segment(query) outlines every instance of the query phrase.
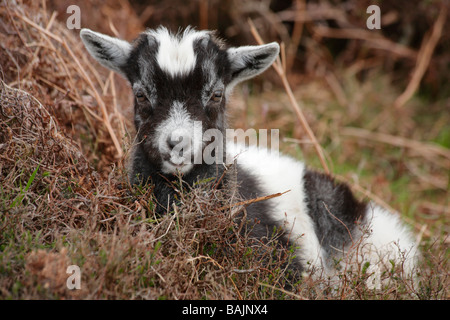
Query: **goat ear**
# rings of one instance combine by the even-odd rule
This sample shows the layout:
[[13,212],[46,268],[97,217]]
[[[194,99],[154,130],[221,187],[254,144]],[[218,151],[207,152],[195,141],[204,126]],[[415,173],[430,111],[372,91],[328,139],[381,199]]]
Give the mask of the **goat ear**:
[[231,84],[234,85],[242,81],[252,78],[261,73],[271,66],[278,55],[280,50],[278,43],[274,42],[268,44],[256,46],[246,46],[235,48],[231,48],[227,50],[228,56],[231,66],[231,71],[232,77]]
[[82,29],[80,32],[80,36],[89,53],[99,62],[104,66],[123,75],[124,75],[122,68],[125,64],[129,56],[132,47],[129,42],[86,29]]

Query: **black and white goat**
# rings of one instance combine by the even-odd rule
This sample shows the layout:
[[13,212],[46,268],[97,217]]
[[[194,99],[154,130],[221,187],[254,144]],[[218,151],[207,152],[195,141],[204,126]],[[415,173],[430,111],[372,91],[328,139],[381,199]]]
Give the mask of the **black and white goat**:
[[297,248],[295,264],[301,272],[317,267],[328,275],[333,275],[336,262],[351,251],[355,242],[361,243],[352,261],[356,264],[370,263],[369,272],[379,273],[384,263],[390,266],[389,261],[403,264],[403,270],[410,273],[416,265],[418,254],[417,246],[406,226],[402,224],[397,214],[391,213],[372,203],[366,203],[356,200],[347,185],[334,182],[330,176],[309,170],[303,163],[286,156],[274,155],[257,147],[244,147],[223,141],[222,149],[212,153],[217,161],[205,162],[202,155],[212,141],[204,137],[207,130],[214,129],[224,133],[227,127],[226,114],[226,103],[234,86],[263,72],[273,63],[279,52],[279,45],[274,43],[258,46],[246,46],[235,48],[227,48],[209,31],[197,31],[191,28],[174,34],[162,27],[145,31],[132,43],[85,29],[81,30],[81,38],[90,54],[103,65],[119,73],[130,82],[135,98],[135,113],[134,120],[137,132],[137,143],[132,161],[131,173],[134,183],[144,183],[149,180],[155,185],[154,194],[161,205],[170,204],[174,191],[167,183],[167,179],[180,171],[188,184],[207,177],[220,177],[225,169],[222,161],[227,154],[237,158],[237,182],[241,196],[247,199],[289,191],[281,196],[250,205],[247,209],[247,219],[260,222],[253,229],[254,236],[265,237],[277,227],[285,231],[281,239],[284,244],[295,243]]

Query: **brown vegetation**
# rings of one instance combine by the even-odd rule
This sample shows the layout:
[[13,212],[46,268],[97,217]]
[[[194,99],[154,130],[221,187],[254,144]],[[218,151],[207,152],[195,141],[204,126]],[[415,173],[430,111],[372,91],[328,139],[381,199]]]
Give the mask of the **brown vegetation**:
[[[214,0],[189,2],[154,1],[144,9],[140,1],[80,2],[83,26],[131,40],[144,27],[163,23],[175,26],[190,24],[217,29],[232,44],[255,43],[247,18],[251,18],[263,41],[282,40],[286,48],[276,70],[237,90],[229,111],[235,127],[280,128],[283,151],[296,157],[303,156],[310,165],[331,172],[351,185],[360,197],[367,197],[398,210],[417,233],[424,257],[419,284],[414,285],[393,272],[384,276],[395,281],[380,291],[367,289],[367,274],[345,272],[341,286],[328,287],[326,282],[305,275],[301,282],[294,284],[286,267],[293,252],[273,251],[277,241],[261,243],[239,234],[240,225],[232,218],[246,207],[237,196],[220,190],[206,180],[191,190],[174,180],[180,199],[170,215],[159,217],[153,215],[152,189],[128,186],[125,161],[133,141],[129,88],[124,80],[100,67],[90,59],[81,44],[77,30],[68,30],[65,24],[67,4],[63,1],[1,2],[0,11],[0,297],[16,299],[253,299],[448,299],[448,240],[450,147],[450,104],[448,89],[449,34],[441,31],[448,29],[448,11],[445,2],[435,1],[424,7],[423,24],[415,24],[415,13],[404,14],[393,5],[382,5],[385,27],[379,32],[365,30],[365,9],[369,3],[350,1],[351,9],[325,2],[279,1],[279,7],[258,1],[243,1],[240,6]],[[66,288],[66,266],[79,265],[82,272],[80,291]],[[408,26],[413,29],[411,39],[402,41]],[[405,12],[411,9],[405,1]]]

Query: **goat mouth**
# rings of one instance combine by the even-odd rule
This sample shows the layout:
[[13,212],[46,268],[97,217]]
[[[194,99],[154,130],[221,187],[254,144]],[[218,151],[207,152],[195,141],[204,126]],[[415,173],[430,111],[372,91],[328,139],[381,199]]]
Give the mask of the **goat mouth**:
[[181,162],[182,163],[176,163],[170,160],[168,160],[163,162],[162,167],[162,172],[166,174],[175,174],[178,172],[183,173],[181,174],[186,174],[192,170],[194,164]]
[[194,159],[194,155],[187,156],[172,154],[167,154],[162,156],[162,160],[166,162],[167,162],[173,166],[177,167],[181,167],[193,163]]
[[177,168],[181,168],[187,165],[188,164],[182,163],[184,162],[178,163],[179,164],[172,162],[174,161],[168,160],[170,161],[167,161],[170,165]]
[[176,168],[181,168],[189,165],[190,163],[189,158],[187,158],[173,154],[165,154],[161,156],[162,163],[166,166]]

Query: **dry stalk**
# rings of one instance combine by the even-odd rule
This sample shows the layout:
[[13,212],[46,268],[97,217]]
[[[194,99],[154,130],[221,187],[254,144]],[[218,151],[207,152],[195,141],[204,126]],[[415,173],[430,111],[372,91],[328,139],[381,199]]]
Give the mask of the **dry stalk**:
[[412,96],[417,90],[420,84],[422,78],[430,63],[431,57],[438,42],[442,34],[443,27],[445,23],[447,12],[447,7],[443,5],[438,17],[432,28],[431,35],[428,37],[424,37],[421,48],[418,55],[417,60],[416,66],[413,73],[412,77],[407,87],[403,93],[395,100],[394,105],[395,109],[401,109],[404,105]]
[[[291,40],[289,45],[286,65],[288,70],[291,69],[294,63],[295,57],[299,46],[303,31],[304,21],[295,19],[294,23]],[[300,17],[306,14],[306,7],[305,0],[295,0],[295,14]]]
[[351,240],[352,244],[353,245],[354,245],[354,241],[351,233],[346,224],[340,219],[333,214],[329,209],[327,205],[324,201],[322,201],[323,205],[324,205],[327,212],[335,219],[340,223],[343,225],[347,232]]
[[43,28],[26,17],[16,13],[16,16],[26,23],[30,25],[36,29],[40,32],[50,37],[62,45],[67,52],[76,64],[81,74],[85,80],[89,85],[99,106],[103,116],[103,122],[107,129],[110,135],[114,145],[117,153],[117,157],[120,158],[124,155],[119,141],[115,133],[110,121],[107,109],[105,104],[94,85],[91,79],[78,59],[70,48],[65,40],[58,36]]
[[[359,128],[348,127],[341,130],[340,134],[345,136],[349,136],[367,139],[395,146],[400,147],[408,148],[414,150],[420,154],[428,154],[433,153],[433,154],[441,156],[450,160],[450,151],[447,149],[438,145],[417,141],[401,137],[378,132],[374,132],[367,130]],[[450,163],[447,163],[446,167],[450,166]]]
[[220,211],[225,210],[238,206],[247,206],[254,203],[261,201],[267,200],[273,198],[278,197],[290,191],[291,190],[287,190],[287,191],[281,193],[277,193],[269,195],[256,198],[244,201],[239,202],[237,203],[224,206],[220,207],[218,210]]
[[[24,78],[26,78],[32,70],[33,68],[33,64],[35,63],[41,49],[41,47],[37,47],[37,48],[34,53],[32,58],[29,63],[27,67],[25,67],[25,74]],[[53,12],[53,13],[47,25],[45,30],[50,30],[51,26],[52,26],[54,21],[56,17],[56,12]]]
[[109,76],[110,84],[111,82],[111,86],[110,88],[113,101],[114,110],[114,114],[119,122],[120,126],[121,136],[125,136],[126,132],[125,123],[124,123],[126,120],[120,112],[118,106],[116,90],[114,76],[114,72],[111,71]]
[[407,47],[400,44],[394,42],[380,35],[378,35],[371,31],[359,29],[335,29],[323,26],[317,26],[319,27],[314,27],[313,31],[316,36],[323,37],[343,39],[354,39],[366,41],[368,46],[383,50],[388,51],[397,56],[405,58],[413,59],[417,57],[417,53],[413,50]]
[[285,290],[282,288],[278,288],[272,285],[260,282],[258,282],[258,285],[269,288],[273,290],[278,291],[290,296],[299,300],[310,300],[307,298],[289,291]]
[[[323,150],[318,142],[303,113],[297,101],[296,100],[288,81],[285,71],[283,67],[284,63],[278,56],[276,62],[272,65],[282,81],[283,85],[288,96],[292,107],[313,145],[319,158],[324,171],[329,175],[330,171],[326,162]],[[250,26],[251,32],[258,44],[262,45],[264,42],[255,27],[251,19],[249,19],[248,22]]]

